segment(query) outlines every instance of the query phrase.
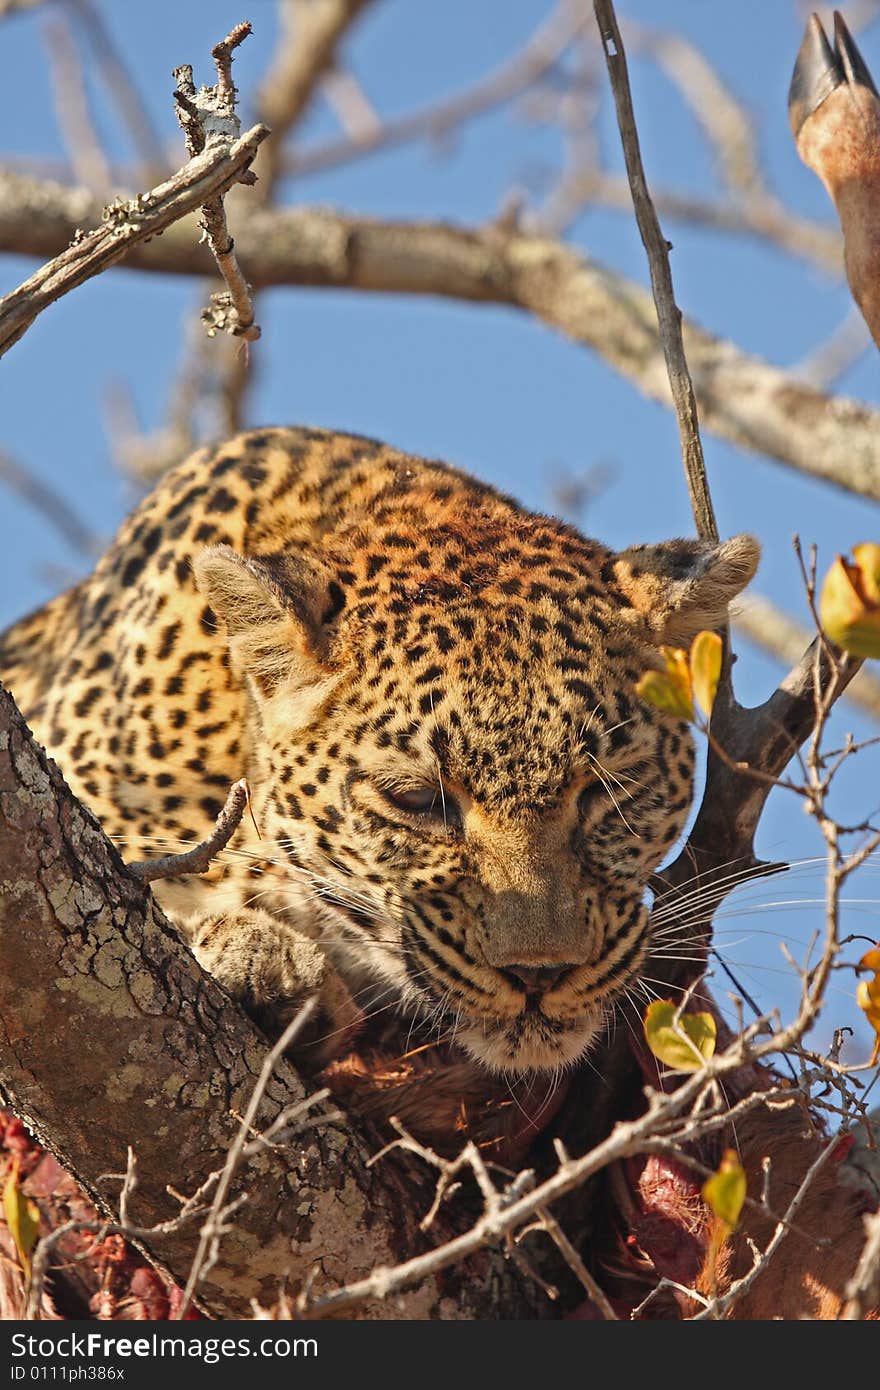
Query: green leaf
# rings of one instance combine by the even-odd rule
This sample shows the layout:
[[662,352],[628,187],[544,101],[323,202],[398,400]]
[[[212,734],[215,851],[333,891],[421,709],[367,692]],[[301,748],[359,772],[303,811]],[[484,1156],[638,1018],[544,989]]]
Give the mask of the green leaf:
[[721,1160],[718,1170],[706,1180],[701,1190],[705,1202],[730,1231],[736,1229],[746,1196],[747,1184],[746,1174],[733,1150],[726,1150]]
[[646,1012],[644,1022],[645,1037],[651,1052],[663,1063],[674,1070],[688,1072],[697,1072],[715,1051],[717,1029],[713,1016],[706,1012],[683,1014],[675,1021],[676,1005],[669,1001],[658,1000],[651,1003]]

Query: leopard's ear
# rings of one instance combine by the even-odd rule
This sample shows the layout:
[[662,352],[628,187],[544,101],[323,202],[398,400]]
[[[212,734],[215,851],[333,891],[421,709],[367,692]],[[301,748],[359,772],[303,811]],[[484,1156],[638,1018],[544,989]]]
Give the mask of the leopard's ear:
[[267,700],[282,692],[290,693],[326,684],[332,675],[327,663],[334,621],[344,607],[346,595],[328,567],[315,557],[283,554],[244,558],[226,545],[205,550],[194,559],[193,567],[197,586],[227,630],[233,666],[249,678],[257,698]]
[[716,628],[727,620],[729,604],[750,581],[756,571],[761,548],[755,538],[747,534],[741,534],[716,546],[704,541],[679,539],[657,544],[631,547],[613,557],[613,571],[617,585],[648,630],[652,641],[686,648],[699,630]]

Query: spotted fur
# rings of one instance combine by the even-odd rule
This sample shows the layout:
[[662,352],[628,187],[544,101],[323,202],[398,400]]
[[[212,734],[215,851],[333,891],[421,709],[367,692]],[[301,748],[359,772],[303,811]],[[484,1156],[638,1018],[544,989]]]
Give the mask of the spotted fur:
[[621,993],[636,980],[647,946],[646,882],[683,829],[692,794],[693,746],[686,725],[641,703],[633,689],[644,668],[661,664],[657,646],[719,623],[758,563],[756,542],[743,536],[715,548],[681,540],[615,554],[557,520],[534,514],[461,472],[361,438],[306,429],[271,429],[199,453],[165,477],[124,526],[92,576],[13,628],[0,643],[0,670],[36,731],[129,859],[164,851],[207,834],[232,781],[247,775],[258,833],[246,823],[211,874],[157,883],[158,899],[185,928],[202,962],[253,1008],[277,1011],[318,990],[337,1029],[350,1029],[361,1010],[392,1004],[436,1031],[446,1031],[487,1067],[516,1071],[561,1067],[583,1054]]

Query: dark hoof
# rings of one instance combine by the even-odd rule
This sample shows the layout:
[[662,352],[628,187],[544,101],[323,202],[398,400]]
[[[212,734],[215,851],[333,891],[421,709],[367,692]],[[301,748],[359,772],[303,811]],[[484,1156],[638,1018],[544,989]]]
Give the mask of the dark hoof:
[[794,68],[788,98],[788,109],[792,131],[796,140],[806,119],[842,84],[859,85],[878,95],[869,70],[840,13],[835,11],[835,45],[832,49],[818,15],[814,13],[810,16]]

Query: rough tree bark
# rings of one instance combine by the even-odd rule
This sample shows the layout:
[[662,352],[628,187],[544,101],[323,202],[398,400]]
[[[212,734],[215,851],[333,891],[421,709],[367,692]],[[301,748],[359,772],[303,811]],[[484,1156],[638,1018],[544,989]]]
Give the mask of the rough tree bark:
[[[0,690],[0,1095],[67,1168],[99,1209],[112,1215],[119,1184],[99,1182],[101,1174],[124,1174],[128,1145],[136,1152],[140,1181],[131,1203],[131,1221],[143,1227],[169,1220],[180,1210],[168,1187],[188,1196],[222,1166],[268,1049],[260,1033],[196,963],[141,883],[131,876],[93,817],[73,798],[56,767],[36,744],[9,695]],[[286,1274],[294,1288],[319,1264],[318,1287],[366,1274],[378,1264],[394,1264],[425,1243],[417,1224],[430,1200],[431,1177],[423,1171],[415,1178],[400,1154],[368,1169],[368,1146],[353,1124],[317,1124],[283,1150],[262,1151],[248,1165],[234,1188],[249,1193],[222,1244],[222,1256],[199,1288],[199,1304],[218,1317],[249,1316],[252,1297],[271,1307]],[[368,1304],[359,1316],[468,1318],[537,1315],[546,1301],[501,1255],[486,1250],[468,1267],[429,1281],[397,1302]],[[199,1236],[197,1219],[173,1234],[144,1242],[150,1256],[177,1281],[184,1283]],[[262,1127],[310,1090],[287,1062],[279,1064],[258,1116]],[[427,1241],[443,1238],[441,1227]]]

